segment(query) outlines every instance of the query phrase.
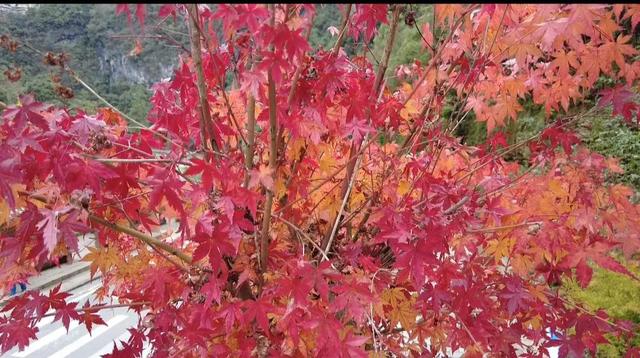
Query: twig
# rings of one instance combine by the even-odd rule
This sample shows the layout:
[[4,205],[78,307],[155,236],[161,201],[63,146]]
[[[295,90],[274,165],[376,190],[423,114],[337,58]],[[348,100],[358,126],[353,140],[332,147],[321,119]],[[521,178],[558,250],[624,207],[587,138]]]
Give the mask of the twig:
[[621,330],[634,335],[634,336],[638,336],[638,333],[628,329],[613,322],[611,322],[578,305],[563,298],[558,295],[554,295],[548,292],[545,292],[548,296],[554,299],[557,299],[561,301],[565,304],[577,309],[584,313],[589,315],[607,324],[617,328]]
[[[140,302],[136,302],[123,304],[101,305],[84,308],[78,308],[74,310],[77,312],[90,312],[97,311],[105,309],[119,308],[123,307],[142,306],[151,304],[151,301],[144,301]],[[52,313],[48,313],[40,317],[43,318],[57,315],[57,311]]]
[[192,163],[183,162],[181,161],[177,162],[173,159],[151,158],[99,158],[91,157],[91,159],[98,162],[109,163],[159,163],[157,162],[164,163],[172,163],[176,162],[178,164],[188,165],[192,165]]
[[343,21],[340,32],[332,50],[332,55],[336,57],[338,53],[344,39],[344,36],[346,32],[347,26],[349,22],[350,18],[350,13],[352,8],[352,4],[347,4],[347,8],[345,10]]
[[[111,305],[102,305],[84,308],[76,308],[76,312],[91,312],[98,311],[111,308],[130,307],[135,306],[144,306],[152,303],[148,301],[141,301],[143,302],[122,303]],[[51,313],[47,313],[40,318],[42,318],[54,316],[58,313],[55,312]]]
[[219,89],[222,94],[228,113],[232,121],[232,122],[237,130],[240,137],[245,144],[245,145],[248,143],[246,138],[245,138],[239,125],[236,117],[233,111],[229,100],[225,90],[224,89],[224,78],[221,83],[223,84],[221,85]]
[[459,322],[474,343],[478,348],[484,357],[485,353],[481,346],[473,335],[464,322],[458,315],[454,313],[456,316]]
[[[339,210],[331,232],[325,245],[323,251],[328,253],[333,241],[338,227],[340,223],[340,220],[348,199],[354,183],[358,167],[359,167],[362,157],[363,156],[359,155],[355,165],[354,171],[354,175],[351,176],[347,190],[344,196]],[[326,256],[323,256],[322,261],[327,260]]]
[[456,211],[466,203],[470,198],[468,195],[466,196],[465,196],[460,200],[456,203],[444,211],[443,210],[443,215],[447,215],[451,214]]
[[[298,60],[298,64],[291,81],[291,87],[288,95],[287,102],[287,113],[290,113],[293,102],[294,96],[296,92],[300,76],[302,72],[303,68],[303,62],[305,55],[303,54]],[[284,127],[280,127],[278,133],[278,152],[285,154],[287,146],[291,137],[290,133],[286,142],[285,142],[283,134],[284,130]],[[312,30],[315,18],[315,12],[311,19],[305,35],[305,39],[308,43]]]
[[[328,260],[328,257],[326,252],[310,237],[300,228],[296,225],[289,221],[283,218],[279,215],[273,215],[273,217],[281,221],[303,236],[311,245],[319,251],[326,260]],[[333,265],[332,263],[332,268],[336,269]]]
[[409,101],[415,94],[417,90],[422,84],[425,81],[430,70],[434,68],[436,63],[438,62],[443,52],[442,49],[446,48],[443,46],[452,39],[454,34],[457,29],[461,24],[467,14],[476,7],[476,4],[465,11],[455,23],[451,31],[448,36],[440,46],[438,51],[431,60],[429,65],[425,71],[423,75],[418,82],[413,88],[409,95],[405,99],[402,107],[405,107]]
[[544,223],[540,221],[533,221],[531,222],[526,222],[510,225],[501,226],[478,229],[467,229],[466,231],[470,233],[484,233],[493,232],[510,229],[526,226],[535,225],[541,225]]

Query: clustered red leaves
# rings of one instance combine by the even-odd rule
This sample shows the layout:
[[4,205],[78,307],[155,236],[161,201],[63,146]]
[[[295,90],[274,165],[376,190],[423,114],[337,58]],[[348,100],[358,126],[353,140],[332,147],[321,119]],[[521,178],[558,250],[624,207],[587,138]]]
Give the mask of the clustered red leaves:
[[[630,202],[631,188],[605,184],[604,173],[621,171],[615,161],[584,150],[570,128],[581,116],[564,114],[590,93],[599,75],[609,76],[619,84],[602,92],[599,103],[630,120],[639,111],[632,96],[639,70],[628,36],[640,21],[640,7],[633,5],[436,5],[436,24],[446,35],[437,39],[424,31],[434,55],[429,63],[403,67],[402,75],[411,82],[373,94],[376,69],[366,58],[310,48],[303,34],[314,16],[314,5],[240,5],[199,6],[198,17],[202,32],[222,24],[221,36],[204,36],[203,67],[213,123],[203,136],[195,64],[186,56],[170,81],[155,84],[149,128],[131,132],[117,113],[107,108],[94,115],[48,106],[27,95],[3,112],[0,130],[1,280],[6,288],[30,275],[63,245],[77,250],[77,235],[93,231],[103,245],[85,257],[122,304],[132,304],[144,316],[120,349],[116,346],[110,356],[140,356],[144,343],[151,344],[156,356],[367,356],[370,351],[417,355],[464,348],[467,356],[534,356],[559,343],[561,356],[581,356],[607,340],[604,333],[630,338],[638,328],[628,321],[613,322],[603,311],[591,312],[564,299],[557,288],[566,280],[577,280],[582,287],[589,285],[593,264],[638,279],[609,254],[619,248],[627,260],[635,260],[640,249],[640,207]],[[66,327],[72,318],[88,326],[102,323],[95,307],[78,308],[65,302],[65,294],[54,290],[48,295],[32,292],[10,300],[0,321],[1,351],[24,347],[35,337],[37,321],[51,308]],[[516,119],[526,98],[561,118],[527,141],[509,145],[500,127],[509,119]],[[375,36],[379,23],[390,23],[388,5],[355,5],[344,33],[358,44]],[[468,112],[487,124],[490,139],[477,149],[463,145],[450,134]],[[275,196],[264,272],[258,269],[259,236],[267,190]],[[279,134],[277,171],[268,168],[270,100],[274,102]],[[344,211],[340,191],[352,147],[360,160]],[[533,171],[520,172],[518,164],[503,160],[504,154],[528,145]],[[249,96],[256,99],[256,143],[247,146]],[[319,246],[341,211],[338,231],[327,253]],[[446,122],[442,119],[447,93],[462,101]],[[187,15],[184,6],[164,5],[160,16]],[[237,86],[227,91],[223,81],[232,70]],[[245,166],[247,147],[254,150],[254,166]],[[178,219],[178,229],[163,225],[164,219]],[[269,78],[275,80],[275,99],[267,90]],[[139,5],[135,12],[142,26],[145,10]],[[119,5],[116,12],[131,15],[127,5]],[[561,338],[551,344],[548,327]],[[214,152],[202,139],[214,141]],[[378,140],[374,135],[401,141]]]

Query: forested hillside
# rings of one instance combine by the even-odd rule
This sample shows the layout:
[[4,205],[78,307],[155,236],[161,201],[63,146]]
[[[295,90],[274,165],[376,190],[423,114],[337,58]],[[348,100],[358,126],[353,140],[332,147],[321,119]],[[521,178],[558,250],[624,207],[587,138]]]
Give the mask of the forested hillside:
[[[150,85],[165,77],[170,77],[177,53],[176,48],[167,46],[153,38],[142,41],[143,51],[137,55],[132,51],[134,40],[117,36],[127,36],[131,31],[124,16],[115,16],[115,5],[67,4],[44,4],[29,8],[25,13],[3,12],[0,22],[0,33],[8,33],[41,51],[68,54],[70,67],[74,69],[80,77],[113,104],[135,117],[144,117],[149,107]],[[4,77],[0,91],[0,100],[11,103],[15,102],[17,94],[24,91],[35,93],[38,99],[55,103],[65,102],[56,93],[52,76],[57,75],[39,60],[36,52],[18,51],[0,59],[3,71],[16,65],[22,71],[20,80],[11,83]],[[93,96],[65,75],[61,80],[61,85],[72,88],[74,97],[66,100],[69,106],[91,109],[101,104]],[[155,22],[158,7],[151,6],[148,23]],[[178,29],[179,25],[167,20],[163,26],[168,31]]]
[[[162,79],[171,77],[179,54],[189,47],[187,29],[182,19],[175,20],[170,16],[160,23],[158,15],[161,5],[149,5],[146,10],[145,28],[141,30],[138,23],[128,24],[126,15],[117,15],[116,4],[43,4],[24,9],[9,7],[0,8],[0,34],[8,34],[41,51],[57,53],[64,52],[69,58],[70,67],[88,84],[115,106],[135,118],[144,119],[150,107],[151,86]],[[16,82],[9,81],[5,75],[0,80],[0,102],[14,103],[21,92],[33,92],[38,100],[91,110],[103,104],[73,79],[63,76],[60,84],[73,90],[73,98],[63,98],[56,91],[56,86],[52,78],[57,74],[38,60],[35,52],[19,51],[0,58],[1,71],[20,69],[21,77]],[[318,5],[314,29],[309,42],[327,48],[334,40],[326,28],[338,25],[342,16],[338,6],[330,4]],[[136,40],[140,40],[140,47],[136,47]]]

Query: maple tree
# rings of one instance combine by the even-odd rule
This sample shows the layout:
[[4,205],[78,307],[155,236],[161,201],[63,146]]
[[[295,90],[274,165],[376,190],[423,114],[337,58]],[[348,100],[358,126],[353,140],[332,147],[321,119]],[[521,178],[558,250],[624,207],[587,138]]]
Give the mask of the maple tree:
[[[405,68],[399,76],[403,82],[395,91],[387,86],[388,63],[397,29],[409,12],[401,5],[345,5],[333,49],[312,49],[308,41],[315,5],[218,5],[215,10],[196,4],[162,6],[160,16],[189,22],[191,48],[170,80],[155,84],[148,126],[108,106],[93,114],[45,105],[28,94],[3,110],[0,131],[0,275],[3,289],[30,276],[62,246],[77,250],[78,236],[93,232],[101,245],[86,256],[93,272],[102,272],[104,298],[113,297],[142,316],[127,341],[119,343],[108,356],[140,356],[145,342],[152,345],[155,356],[382,356],[386,354],[432,355],[442,350],[463,348],[468,356],[541,356],[552,345],[560,345],[560,356],[581,356],[612,336],[631,337],[639,330],[632,322],[611,320],[604,311],[592,312],[560,295],[562,280],[576,280],[583,288],[590,283],[593,264],[638,279],[609,254],[619,248],[627,260],[636,260],[640,247],[640,207],[630,202],[631,188],[605,183],[605,173],[621,171],[615,160],[582,148],[572,126],[595,108],[584,109],[582,99],[599,95],[598,106],[613,105],[613,114],[632,124],[640,109],[634,100],[640,66],[629,40],[640,21],[640,5],[435,5],[433,24],[418,24],[431,60]],[[1,352],[27,346],[36,336],[39,319],[52,314],[68,328],[72,319],[90,328],[104,323],[98,313],[109,304],[79,306],[65,301],[68,294],[53,288],[49,293],[30,291],[9,301],[0,320]],[[542,107],[548,117],[547,128],[526,140],[508,145],[501,127],[517,119],[526,100]],[[487,124],[489,139],[479,147],[466,146],[451,134],[468,115]],[[383,56],[375,65],[365,55],[379,26],[390,26]],[[145,5],[119,5],[116,10],[145,29]],[[504,159],[507,154],[526,147],[531,153],[527,170]],[[55,64],[89,89],[61,55]],[[3,36],[4,50],[36,49]],[[353,38],[357,55],[349,58],[342,48],[346,38]],[[614,79],[615,87],[595,90],[601,75]],[[180,227],[173,233],[162,223],[165,218],[176,218]],[[551,343],[548,328],[561,338]],[[629,358],[640,354],[637,348],[628,349]]]

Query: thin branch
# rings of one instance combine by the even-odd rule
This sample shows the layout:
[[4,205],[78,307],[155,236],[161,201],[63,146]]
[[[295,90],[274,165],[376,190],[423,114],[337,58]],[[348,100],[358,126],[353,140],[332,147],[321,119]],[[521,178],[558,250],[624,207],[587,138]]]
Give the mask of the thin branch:
[[[190,264],[192,261],[191,257],[180,250],[173,247],[164,242],[161,241],[143,233],[132,228],[127,227],[111,222],[93,214],[89,214],[89,220],[107,227],[113,230],[127,234],[140,240],[152,246],[155,246],[179,258],[186,263]],[[25,192],[19,191],[19,194],[27,196],[44,203],[48,202],[46,197],[39,195],[35,195]]]
[[[269,119],[269,132],[270,136],[269,157],[269,168],[271,171],[272,180],[276,181],[277,160],[278,130],[276,100],[276,94],[275,83],[271,69],[267,73],[268,81]],[[265,210],[260,235],[260,249],[259,264],[260,270],[264,272],[267,266],[268,255],[269,235],[274,193],[271,189],[267,189],[266,192]],[[275,26],[275,6],[271,5],[272,9],[271,26]],[[271,50],[273,51],[273,45]]]
[[[505,148],[502,148],[502,150],[492,154],[490,158],[486,161],[468,172],[460,178],[456,180],[456,184],[469,177],[482,168],[487,165],[493,160],[497,158],[505,155],[516,150],[541,136],[544,131],[554,125],[553,123],[552,125],[546,127],[530,137],[525,139],[522,141]],[[562,128],[569,125],[586,116],[595,110],[596,107],[594,106],[586,112],[572,116],[566,118],[572,118],[566,122],[562,123],[558,128]],[[483,161],[484,157],[478,159],[469,165],[468,167],[471,167]]]
[[171,139],[158,131],[153,129],[129,116],[110,103],[96,92],[95,90],[86,83],[73,71],[69,68],[65,67],[65,70],[79,83],[92,94],[97,98],[104,103],[110,108],[131,122],[137,124],[141,128],[149,131],[157,135],[165,140],[170,143],[175,144]]
[[406,98],[403,103],[404,108],[409,101],[415,94],[417,90],[422,84],[426,79],[428,74],[435,66],[441,57],[446,44],[452,39],[454,34],[457,29],[462,23],[466,15],[476,7],[475,5],[465,11],[457,20],[454,24],[452,29],[448,36],[444,41],[439,47],[438,52],[434,55],[429,64],[423,75],[420,79],[417,84],[415,84],[411,92]]
[[385,47],[382,62],[378,69],[374,83],[373,89],[373,93],[375,96],[378,92],[382,83],[385,73],[387,69],[395,41],[399,19],[400,11],[403,6],[396,4],[395,7],[392,21],[390,25],[390,32]]
[[474,343],[478,348],[484,357],[486,354],[479,343],[468,328],[464,322],[458,315],[454,313],[457,317],[458,321],[469,336]]
[[344,39],[348,23],[349,23],[351,10],[352,8],[352,4],[347,4],[344,15],[343,19],[343,23],[342,23],[340,32],[332,50],[332,55],[336,56],[338,53]]
[[219,86],[219,90],[222,94],[228,113],[237,131],[245,145],[247,144],[247,140],[245,138],[239,125],[236,117],[231,106],[231,104],[224,88],[225,86],[225,81],[224,76],[221,80],[221,85]]
[[[120,308],[124,307],[141,306],[148,305],[152,303],[149,301],[143,301],[141,302],[137,302],[122,304],[100,305],[84,308],[78,308],[74,310],[77,312],[92,312],[101,310],[106,309]],[[58,313],[53,311],[53,313],[48,313],[40,317],[42,318],[54,316]]]
[[634,336],[638,336],[638,333],[631,330],[625,327],[619,325],[613,322],[608,321],[607,319],[603,318],[596,314],[578,305],[563,298],[558,295],[554,295],[546,291],[547,296],[551,297],[551,298],[560,300],[565,304],[577,309],[584,313],[589,315],[607,324],[617,328],[621,330],[634,335]]
[[[390,26],[390,33],[385,46],[382,62],[377,71],[371,96],[373,98],[377,97],[379,91],[383,81],[384,75],[386,71],[395,40],[401,7],[400,5],[395,5],[393,16]],[[344,201],[348,201],[349,188],[352,184],[352,179],[358,171],[355,168],[358,161],[355,163],[351,161],[357,151],[355,142],[353,142],[350,148],[349,159],[349,163],[354,163],[347,166],[347,169],[344,182],[341,193],[344,198]],[[332,231],[327,233],[323,240],[322,245],[325,249],[325,251],[328,251],[336,231],[340,224],[341,218],[341,212],[335,219]],[[369,112],[369,122],[371,117]],[[341,211],[345,208],[343,207]]]
[[172,163],[176,162],[178,164],[188,165],[192,165],[192,163],[184,162],[181,161],[177,162],[173,159],[151,158],[103,158],[91,157],[91,159],[98,162],[109,163],[168,163]]
[[245,166],[247,170],[245,175],[243,187],[247,189],[250,178],[250,172],[253,167],[253,163],[255,140],[255,128],[256,124],[255,109],[255,98],[250,93],[247,103],[247,147],[245,157]]
[[323,258],[328,259],[327,253],[310,237],[300,228],[296,225],[280,216],[281,215],[273,215],[273,217],[281,221],[303,236],[308,242],[322,254]]
[[526,222],[510,225],[501,226],[477,229],[472,229],[470,228],[466,230],[469,233],[488,233],[493,232],[510,229],[526,226],[537,225],[541,225],[544,223],[540,221],[532,221],[530,222]]
[[[306,54],[302,54],[298,60],[298,64],[295,71],[291,81],[291,87],[288,95],[287,102],[287,113],[290,113],[293,102],[294,96],[296,92],[300,76],[302,72],[303,68],[303,64],[304,58]],[[290,134],[286,142],[285,142],[283,134],[284,130],[284,127],[280,127],[278,133],[278,152],[284,155],[291,136]],[[305,39],[308,43],[312,30],[315,17],[315,12],[307,28]]]
[[201,144],[203,149],[207,150],[207,136],[211,141],[211,150],[217,150],[213,136],[212,122],[209,103],[207,96],[207,91],[201,55],[202,48],[200,40],[198,21],[199,16],[198,11],[197,4],[190,4],[188,7],[190,25],[192,56],[196,73],[200,107],[200,128]]
[[[329,236],[323,249],[323,253],[329,252],[339,225],[341,220],[340,220],[345,207],[347,202],[354,183],[355,181],[356,175],[352,175],[349,182],[346,193],[344,195],[342,202],[332,229]],[[361,161],[362,157],[359,155],[355,165],[354,173],[356,173]],[[326,256],[323,256],[322,261],[327,260]]]
[[161,249],[179,258],[186,263],[191,264],[192,262],[192,258],[180,250],[175,248],[168,244],[143,233],[132,228],[113,223],[93,214],[89,214],[89,219],[94,222],[98,223],[113,230],[127,234],[140,240],[150,245]]
[[309,191],[307,193],[306,197],[299,198],[278,209],[276,212],[277,213],[281,212],[287,208],[299,202],[309,198],[311,194],[322,188],[326,183],[334,179],[336,175],[337,175],[343,170],[352,162],[356,160],[356,157],[363,153],[371,144],[376,141],[368,141],[366,145],[363,145],[356,155],[351,158],[341,165],[340,167],[330,174],[318,184]]
[[443,212],[442,214],[444,215],[448,215],[453,213],[456,211],[466,203],[470,198],[468,195],[466,196],[465,196],[460,200],[456,203],[444,211]]

